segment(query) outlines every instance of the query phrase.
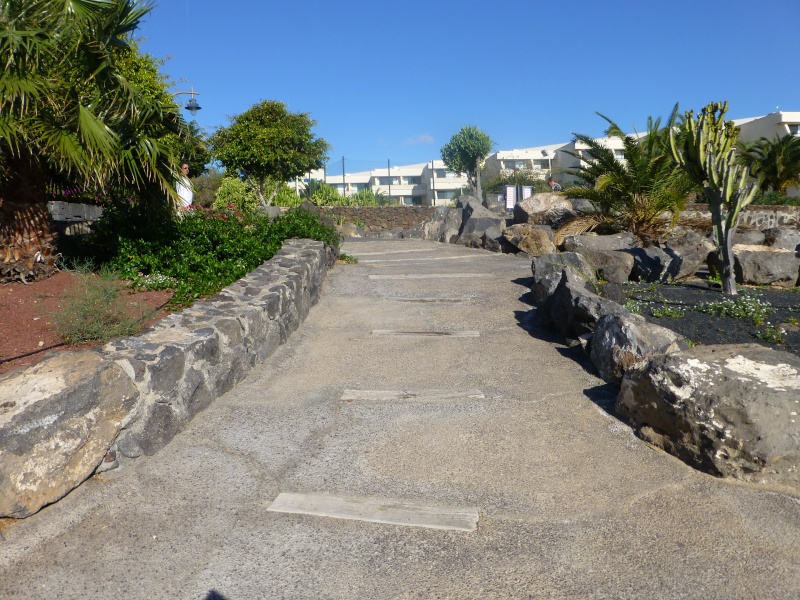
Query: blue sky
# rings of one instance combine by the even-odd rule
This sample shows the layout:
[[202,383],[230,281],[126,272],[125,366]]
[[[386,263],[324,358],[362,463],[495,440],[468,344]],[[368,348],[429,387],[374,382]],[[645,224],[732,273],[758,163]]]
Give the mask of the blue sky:
[[195,120],[209,132],[264,98],[284,101],[292,112],[307,112],[318,122],[314,132],[331,144],[328,174],[341,173],[342,155],[348,172],[410,163],[440,158],[440,148],[465,124],[477,125],[491,136],[496,151],[570,141],[573,132],[602,136],[605,123],[594,111],[608,115],[626,130],[643,129],[648,116],[666,116],[677,101],[683,109],[698,109],[710,101],[729,100],[729,118],[757,116],[779,110],[800,111],[800,2],[796,0],[749,1],[635,0],[506,1],[497,3],[471,0],[333,1],[158,0],[137,34],[145,38],[142,48],[157,58],[169,59],[161,70],[177,82],[172,91],[195,88],[202,108]]

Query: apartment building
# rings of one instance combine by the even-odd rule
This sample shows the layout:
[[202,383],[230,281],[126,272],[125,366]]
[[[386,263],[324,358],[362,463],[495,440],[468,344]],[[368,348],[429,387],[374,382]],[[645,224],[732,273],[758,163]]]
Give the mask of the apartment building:
[[[469,184],[465,175],[448,171],[441,159],[423,163],[389,167],[325,177],[322,171],[311,173],[312,178],[324,180],[344,195],[351,195],[362,189],[369,189],[389,195],[394,203],[419,206],[435,206],[448,205],[462,188]],[[544,181],[552,175],[562,184],[572,184],[576,179],[563,172],[578,168],[582,159],[591,158],[588,146],[584,142],[574,141],[520,149],[497,151],[486,158],[481,176],[485,181],[500,173],[527,170]],[[770,139],[787,135],[800,135],[800,112],[776,112],[764,116],[733,120],[740,129],[739,140],[749,142],[763,137]],[[622,139],[612,138],[595,138],[601,145],[612,150],[619,160],[624,158]],[[789,195],[800,195],[800,188],[790,188]]]
[[789,135],[800,136],[800,112],[783,112],[779,111],[763,116],[744,119],[734,120],[734,122],[739,128],[739,140],[743,142],[751,142],[763,137],[771,140]]
[[[582,159],[591,157],[588,145],[580,141],[574,140],[570,142],[505,151],[499,151],[486,158],[484,168],[482,172],[485,179],[493,177],[501,173],[509,173],[515,170],[525,170],[545,181],[552,175],[563,184],[572,182],[576,179],[564,173],[565,170],[576,169],[580,164]],[[601,145],[612,150],[619,159],[623,159],[623,143],[618,137],[609,138],[595,138]]]
[[442,160],[434,160],[429,162],[375,169],[368,171],[348,173],[341,175],[326,175],[321,171],[311,173],[310,178],[325,180],[327,184],[337,189],[339,194],[349,196],[363,189],[370,189],[376,193],[381,192],[390,196],[393,203],[414,206],[435,206],[448,205],[456,196],[458,191],[469,184],[466,175],[447,170]]

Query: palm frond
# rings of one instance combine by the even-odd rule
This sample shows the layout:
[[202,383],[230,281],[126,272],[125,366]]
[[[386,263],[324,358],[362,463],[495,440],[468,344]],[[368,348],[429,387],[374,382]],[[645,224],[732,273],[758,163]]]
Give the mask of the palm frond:
[[604,221],[603,217],[593,216],[580,216],[565,223],[554,232],[553,241],[554,245],[558,248],[562,245],[567,236],[580,235],[594,229]]

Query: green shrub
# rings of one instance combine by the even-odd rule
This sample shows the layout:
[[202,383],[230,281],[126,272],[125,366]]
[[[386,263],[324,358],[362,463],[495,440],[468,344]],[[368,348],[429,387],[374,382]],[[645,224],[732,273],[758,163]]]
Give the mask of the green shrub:
[[322,241],[338,251],[340,239],[336,230],[333,226],[325,225],[320,218],[305,210],[297,208],[290,211],[276,218],[271,224],[271,235],[281,240],[295,238],[306,238]]
[[291,187],[284,183],[283,182],[272,202],[273,206],[290,207],[297,207],[302,201],[298,195]]
[[211,208],[216,198],[216,194],[223,181],[224,177],[223,173],[211,170],[199,176],[192,178],[191,181],[194,188],[193,204],[206,208]]
[[251,212],[255,210],[259,205],[259,201],[254,191],[244,182],[238,178],[234,177],[225,177],[217,191],[216,196],[212,208],[218,211],[233,208],[240,211]]
[[319,206],[331,206],[340,205],[342,198],[335,187],[322,183],[318,183],[314,192],[310,197],[311,202]]
[[789,197],[784,193],[776,191],[771,191],[767,192],[759,191],[756,194],[751,204],[756,205],[771,205],[800,206],[800,197]]
[[132,208],[123,205],[104,213],[96,232],[82,248],[82,255],[71,260],[90,260],[98,265],[105,264],[137,287],[147,289],[175,289],[172,305],[186,305],[201,297],[213,294],[245,275],[273,256],[280,248],[284,239],[295,237],[317,239],[338,249],[339,239],[334,227],[324,225],[316,216],[303,210],[294,209],[270,222],[269,218],[258,213],[229,210],[216,211],[199,208],[186,212],[181,219],[152,224],[145,229]]
[[338,258],[339,261],[345,264],[357,264],[358,262],[357,257],[343,253],[341,253]]

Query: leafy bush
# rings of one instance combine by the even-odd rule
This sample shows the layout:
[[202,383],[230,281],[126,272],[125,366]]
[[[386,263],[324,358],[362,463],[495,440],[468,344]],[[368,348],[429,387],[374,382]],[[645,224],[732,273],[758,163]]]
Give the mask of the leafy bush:
[[275,206],[290,207],[297,207],[302,201],[300,197],[293,189],[283,182],[274,198],[272,204]]
[[271,224],[270,232],[271,236],[281,240],[295,238],[306,238],[318,240],[338,250],[340,239],[335,228],[324,224],[318,217],[303,209],[294,209],[276,218]]
[[259,205],[259,201],[254,191],[250,188],[243,181],[236,177],[225,177],[217,191],[212,208],[218,211],[226,209],[231,206],[240,211],[251,212],[255,210]]
[[491,193],[503,193],[506,185],[533,186],[533,193],[549,192],[550,188],[544,178],[541,171],[536,171],[532,169],[520,169],[512,171],[502,171],[486,181],[484,189]]
[[800,197],[789,197],[784,193],[776,191],[772,191],[766,192],[760,191],[756,193],[751,205],[769,205],[800,206]]
[[224,175],[218,171],[209,171],[197,177],[192,178],[191,181],[194,188],[193,204],[206,208],[211,208],[216,198],[217,192],[223,181]]
[[310,196],[310,201],[319,206],[324,206],[339,205],[341,198],[336,188],[333,187],[324,183],[319,182],[315,187],[316,188]]
[[259,213],[230,210],[216,211],[199,208],[189,211],[180,219],[170,222],[155,223],[146,229],[130,207],[122,206],[104,213],[96,232],[80,250],[82,257],[98,265],[105,264],[138,287],[153,289],[175,288],[172,305],[187,305],[198,298],[215,293],[248,273],[273,256],[280,248],[285,238],[313,238],[338,248],[339,238],[334,228],[323,224],[318,218],[304,210],[292,210],[272,221]]

